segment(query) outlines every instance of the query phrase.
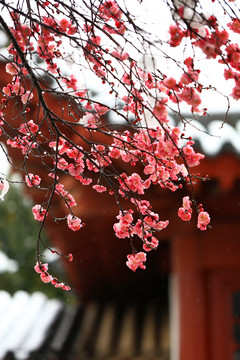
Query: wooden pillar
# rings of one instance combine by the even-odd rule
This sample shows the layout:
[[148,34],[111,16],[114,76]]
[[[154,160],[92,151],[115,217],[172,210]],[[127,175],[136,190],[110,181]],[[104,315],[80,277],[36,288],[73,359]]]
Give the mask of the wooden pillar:
[[201,269],[201,239],[191,236],[180,236],[174,239],[172,246],[172,275],[173,279],[171,296],[172,298],[171,308],[172,312],[171,325],[172,332],[171,341],[171,347],[172,353],[171,360],[210,360],[207,353],[207,329],[206,302],[204,280],[204,275]]

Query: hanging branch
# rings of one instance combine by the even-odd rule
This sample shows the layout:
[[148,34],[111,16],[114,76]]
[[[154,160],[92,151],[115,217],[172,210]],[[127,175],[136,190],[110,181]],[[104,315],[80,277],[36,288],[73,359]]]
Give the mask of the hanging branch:
[[[78,181],[80,187],[86,185],[100,193],[105,192],[114,197],[119,210],[117,221],[113,226],[117,238],[129,238],[132,253],[127,256],[127,266],[134,271],[139,267],[145,269],[146,253],[158,247],[158,240],[154,235],[168,226],[169,220],[160,220],[159,215],[153,211],[146,190],[156,187],[173,191],[182,189],[184,183],[190,184],[189,194],[183,196],[183,203],[177,214],[184,221],[190,221],[194,208],[198,215],[197,227],[201,230],[209,228],[210,216],[194,198],[194,181],[206,178],[191,173],[192,168],[198,166],[204,155],[195,151],[191,135],[184,135],[179,127],[170,125],[169,113],[173,112],[182,122],[186,124],[181,105],[187,106],[194,116],[204,115],[208,112],[201,99],[202,93],[214,91],[214,87],[201,81],[201,62],[203,58],[221,63],[225,80],[233,79],[235,83],[231,96],[238,101],[240,97],[240,48],[230,37],[240,34],[239,10],[233,1],[214,1],[215,15],[205,13],[203,1],[189,0],[162,1],[162,6],[173,17],[166,36],[162,38],[151,30],[151,23],[146,25],[140,16],[133,16],[127,5],[119,1],[80,1],[78,5],[70,1],[33,1],[23,0],[14,6],[6,1],[1,1],[2,9],[0,23],[11,44],[8,48],[9,59],[1,55],[5,65],[7,82],[2,89],[0,117],[0,134],[8,149],[15,148],[20,152],[22,174],[26,186],[38,188],[45,195],[45,202],[33,206],[33,217],[41,223],[37,240],[37,262],[35,269],[44,281],[66,290],[70,287],[48,273],[48,265],[41,262],[41,246],[45,247],[56,253],[42,241],[41,234],[45,222],[52,216],[56,222],[65,220],[72,231],[79,231],[84,225],[81,219],[74,215],[74,208],[77,204],[69,189],[65,189],[63,179],[67,176]],[[84,78],[93,78],[103,93],[103,100],[99,101],[92,95],[91,87],[84,82]],[[60,216],[56,216],[53,203],[57,200],[65,205]],[[0,185],[1,197],[7,192],[8,181],[2,178]],[[39,166],[38,175],[29,170],[33,158]],[[140,238],[142,250],[133,245],[133,238]],[[135,6],[141,9],[145,1],[137,1]],[[69,71],[69,64],[73,65],[76,73]],[[72,253],[64,256],[72,261]],[[178,54],[174,53],[174,48],[179,49]],[[230,108],[229,98],[226,112]],[[165,64],[171,64],[170,71]],[[39,172],[45,176],[42,180]],[[225,16],[222,22],[221,13]],[[160,58],[161,66],[157,65]]]

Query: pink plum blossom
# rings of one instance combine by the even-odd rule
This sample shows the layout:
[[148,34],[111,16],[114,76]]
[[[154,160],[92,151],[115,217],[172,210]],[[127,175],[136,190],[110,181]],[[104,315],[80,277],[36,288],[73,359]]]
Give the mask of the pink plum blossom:
[[191,219],[192,213],[192,209],[191,207],[192,203],[189,198],[189,196],[185,196],[183,199],[183,206],[178,209],[178,216],[184,221],[189,221]]
[[73,256],[70,252],[68,255],[68,259],[71,263],[73,260]]
[[39,126],[36,124],[35,124],[33,120],[31,120],[27,122],[27,124],[24,123],[20,125],[19,131],[24,134],[28,134],[30,133],[34,134],[39,130]]
[[144,264],[144,263],[146,260],[146,254],[143,252],[138,252],[140,253],[136,253],[127,255],[127,260],[126,264],[131,270],[135,272],[136,271],[138,267],[142,269],[145,269],[146,267]]
[[83,225],[81,219],[70,214],[69,214],[67,218],[67,223],[69,228],[74,231],[77,231],[82,228]]
[[6,72],[10,74],[11,75],[17,75],[19,71],[19,69],[17,65],[11,63],[7,63],[5,69],[6,67]]
[[43,221],[45,217],[47,214],[46,210],[40,205],[38,204],[36,205],[32,208],[34,219],[38,221]]
[[41,274],[43,272],[47,272],[48,270],[48,264],[46,264],[48,263],[42,264],[39,262],[38,261],[34,267],[34,269],[36,272]]
[[40,184],[41,180],[41,178],[37,175],[35,175],[31,173],[30,173],[25,176],[25,181],[28,187],[37,186]]
[[119,222],[114,224],[113,226],[115,233],[118,238],[125,238],[130,236],[131,224],[133,220],[132,211],[127,211],[123,212],[125,213],[119,212],[119,216],[118,214],[117,219],[119,219]]
[[27,92],[21,96],[21,100],[23,104],[25,104],[33,98],[33,93],[29,91],[25,91]]
[[148,252],[153,249],[156,249],[158,247],[159,241],[153,236],[152,236],[149,241],[148,239],[144,240],[143,249],[144,250]]
[[8,181],[4,179],[0,179],[0,199],[3,200],[9,189],[9,185]]
[[206,230],[207,226],[210,222],[210,218],[209,214],[205,211],[201,211],[198,216],[198,220],[197,227],[201,230]]
[[104,186],[102,185],[94,185],[93,188],[94,189],[98,192],[101,193],[102,192],[104,192],[108,189]]

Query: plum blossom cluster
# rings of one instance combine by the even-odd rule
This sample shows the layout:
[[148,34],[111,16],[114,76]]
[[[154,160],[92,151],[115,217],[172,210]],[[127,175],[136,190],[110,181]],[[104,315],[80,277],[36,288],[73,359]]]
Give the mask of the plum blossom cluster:
[[136,271],[138,267],[142,269],[145,269],[146,267],[144,263],[146,262],[146,254],[143,252],[139,252],[137,253],[129,254],[127,257],[128,260],[127,260],[126,264],[131,270],[135,272]]
[[[231,95],[235,100],[240,100],[240,49],[238,43],[231,43],[231,35],[227,29],[222,29],[216,16],[212,15],[199,22],[201,29],[196,27],[191,30],[182,28],[182,24],[178,23],[170,26],[169,31],[170,38],[169,43],[172,47],[176,47],[180,45],[184,38],[191,38],[191,44],[195,47],[200,48],[207,59],[215,59],[220,63],[225,64],[224,77],[227,80],[232,79],[236,82]],[[181,83],[183,86],[182,91],[175,94],[176,98],[185,101],[193,106],[193,110],[196,111],[201,102],[199,94],[202,90],[202,85],[190,88],[189,87],[185,88],[185,80],[189,79],[192,82],[196,82],[199,74],[199,70],[195,71],[188,68],[188,70],[184,76],[184,81],[180,81],[178,85],[181,89]],[[240,22],[235,12],[235,16],[232,16],[230,21],[227,25],[228,29],[233,33],[240,34]],[[181,5],[178,10],[181,12],[185,8]],[[190,89],[193,92],[190,95]],[[188,6],[186,6],[187,11]]]
[[[134,216],[133,218],[134,211],[131,209],[127,211],[121,211],[117,217],[119,221],[113,225],[115,233],[118,238],[132,238],[136,236],[140,238],[142,242],[142,246],[144,251],[148,252],[154,249],[157,249],[159,243],[157,238],[153,236],[153,232],[158,232],[162,230],[168,226],[169,222],[168,220],[164,221],[159,221],[159,215],[151,210],[151,205],[147,200],[143,200],[139,201],[133,198],[131,199],[132,203],[134,203],[137,209],[141,216],[134,221]],[[131,257],[128,256],[128,260],[127,264],[130,268],[129,263]],[[143,269],[145,267],[139,266]]]
[[[9,11],[11,26],[0,17],[0,24],[12,42],[7,51],[10,57],[5,66],[7,80],[2,89],[0,116],[0,136],[11,151],[20,150],[25,183],[29,188],[44,192],[44,201],[32,207],[34,219],[40,222],[48,221],[54,210],[52,204],[56,198],[65,205],[61,208],[63,215],[59,220],[64,220],[70,230],[79,231],[84,225],[77,213],[77,202],[71,189],[73,183],[80,187],[89,186],[96,192],[115,197],[120,210],[113,228],[116,236],[121,239],[130,239],[131,245],[135,237],[141,244],[140,251],[134,249],[127,257],[127,266],[134,271],[138,268],[145,269],[146,253],[157,248],[159,241],[155,235],[169,225],[169,220],[160,220],[159,214],[153,211],[148,196],[153,187],[175,192],[183,187],[183,183],[193,186],[196,177],[190,173],[190,169],[198,166],[204,155],[196,151],[191,137],[185,136],[177,126],[170,124],[169,109],[177,107],[179,116],[182,120],[181,103],[185,103],[194,115],[206,113],[206,109],[202,107],[201,92],[207,87],[199,82],[201,71],[196,66],[194,55],[196,48],[207,58],[222,63],[225,67],[224,76],[226,80],[232,79],[235,83],[231,96],[238,101],[240,97],[240,49],[238,44],[231,42],[230,33],[240,34],[239,18],[232,16],[227,26],[228,31],[220,26],[215,15],[204,17],[196,13],[189,20],[189,13],[182,2],[173,1],[176,22],[169,27],[169,38],[164,41],[171,47],[178,47],[185,41],[191,44],[192,54],[185,57],[182,63],[177,58],[176,62],[180,70],[179,77],[140,65],[136,58],[144,49],[138,51],[138,46],[129,40],[134,30],[140,39],[145,32],[135,25],[128,11],[116,1],[85,1],[81,8],[70,7],[50,1],[33,1],[36,10],[32,19],[25,17],[23,11]],[[114,98],[113,105],[106,101],[97,101],[91,94],[91,89],[80,83],[78,76],[70,71],[66,74],[70,57],[81,60],[78,64],[80,69],[90,69],[96,78]],[[196,206],[193,196],[184,196],[182,205],[178,210],[178,216],[184,221],[189,221],[195,208],[198,215],[197,229],[206,230],[210,222],[210,215],[200,206]],[[35,269],[44,281],[67,290],[67,286],[49,275],[47,265],[38,261]],[[2,180],[0,187],[2,199],[8,186]],[[28,166],[33,157],[38,165],[33,169]],[[72,55],[65,53],[68,46],[72,46]],[[150,40],[151,50],[158,50]],[[114,119],[120,117],[122,122],[118,124]],[[148,125],[154,119],[155,127]],[[160,56],[166,58],[163,50]]]
[[115,1],[106,1],[100,6],[99,11],[100,18],[101,16],[106,22],[106,23],[103,28],[105,30],[111,34],[117,34],[122,35],[126,32],[126,27],[123,21],[122,20],[122,12],[119,7]]
[[[183,199],[183,205],[178,210],[178,216],[184,221],[188,221],[191,219],[192,215],[192,202],[189,198],[189,196],[185,196]],[[203,231],[206,230],[209,225],[211,219],[210,218],[209,214],[203,209],[202,204],[199,204],[198,207],[198,214],[197,227],[201,230]]]
[[34,265],[34,270],[39,274],[41,279],[44,283],[50,283],[56,288],[60,288],[66,291],[68,291],[72,289],[67,285],[65,283],[61,282],[56,278],[51,275],[48,271],[48,264],[46,263],[43,264],[39,261],[38,260],[35,266]]

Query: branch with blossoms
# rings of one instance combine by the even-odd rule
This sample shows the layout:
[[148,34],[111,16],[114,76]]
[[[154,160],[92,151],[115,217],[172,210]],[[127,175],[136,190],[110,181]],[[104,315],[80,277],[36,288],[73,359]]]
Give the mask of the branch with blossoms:
[[[228,19],[224,24],[216,16],[202,12],[201,0],[183,0],[161,1],[173,18],[166,37],[161,39],[138,17],[134,17],[126,4],[116,1],[80,1],[78,5],[70,1],[31,1],[31,9],[28,1],[23,0],[15,5],[3,1],[0,22],[2,29],[9,39],[8,56],[0,55],[5,63],[6,81],[1,90],[0,129],[1,140],[10,151],[18,150],[18,160],[15,166],[20,169],[26,186],[42,191],[46,202],[33,205],[33,218],[41,223],[37,241],[37,262],[35,269],[43,281],[69,291],[68,285],[53,277],[48,271],[48,264],[42,263],[40,245],[49,248],[41,239],[41,232],[46,219],[51,216],[57,221],[64,221],[71,231],[79,231],[85,224],[74,213],[73,209],[78,203],[64,183],[65,176],[75,179],[79,187],[90,186],[98,193],[106,193],[115,198],[119,211],[113,228],[118,238],[129,238],[132,253],[127,256],[127,266],[135,272],[138,267],[145,269],[146,253],[158,247],[156,234],[168,226],[169,221],[160,219],[159,214],[154,212],[146,193],[148,189],[156,187],[174,192],[182,189],[183,183],[190,184],[190,194],[184,196],[177,215],[184,221],[190,221],[194,209],[198,215],[197,227],[202,231],[209,227],[210,217],[201,204],[197,204],[194,198],[194,183],[200,178],[190,172],[192,168],[198,166],[204,155],[195,151],[190,134],[186,136],[178,126],[171,125],[169,114],[174,113],[185,124],[182,106],[187,106],[194,116],[208,114],[201,99],[202,93],[215,90],[201,79],[200,61],[203,57],[221,63],[225,80],[233,79],[235,84],[231,96],[238,101],[240,97],[240,47],[231,40],[232,35],[240,35],[239,8],[231,1],[213,3]],[[91,89],[84,79],[93,77],[104,95],[104,100],[99,101],[91,94]],[[179,75],[173,76],[174,71],[157,64],[157,59],[175,66]],[[132,243],[133,236],[139,238],[142,244],[141,252]],[[183,56],[182,61],[171,53],[173,48],[179,48]],[[3,196],[7,189],[6,180],[2,178],[0,186]],[[55,201],[64,204],[61,215],[54,205]],[[30,164],[34,161],[37,165],[34,173]],[[139,10],[144,5],[143,1],[138,4]],[[73,261],[70,254],[65,256],[68,260]],[[70,63],[74,71],[67,71]]]

